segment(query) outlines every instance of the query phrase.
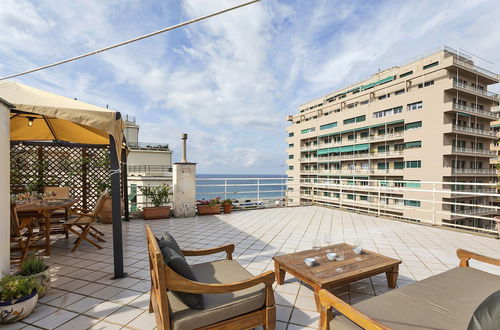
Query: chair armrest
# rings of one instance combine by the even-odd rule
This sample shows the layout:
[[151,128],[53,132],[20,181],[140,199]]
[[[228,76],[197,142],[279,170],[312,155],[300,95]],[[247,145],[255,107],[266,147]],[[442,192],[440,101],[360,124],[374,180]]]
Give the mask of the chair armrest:
[[96,219],[97,217],[91,214],[84,213],[72,211],[71,211],[67,214],[70,215],[74,215],[82,217],[90,217]]
[[498,266],[500,266],[500,259],[493,258],[491,257],[485,256],[475,253],[461,249],[456,250],[457,256],[460,260],[460,267],[468,267],[469,265],[469,260],[471,259],[475,259],[479,261]]
[[275,280],[275,275],[273,271],[269,271],[262,274],[242,281],[229,283],[216,284],[191,281],[183,277],[168,267],[165,267],[167,288],[169,290],[201,294],[209,294],[233,292],[252,287],[261,283],[271,287]]
[[235,246],[234,244],[229,244],[227,245],[221,246],[213,248],[208,249],[194,250],[182,250],[183,254],[186,256],[200,256],[213,254],[221,252],[226,252],[227,256],[227,260],[232,260],[232,253],[234,252]]
[[325,330],[329,330],[329,323],[334,318],[331,310],[332,307],[358,325],[364,329],[373,330],[389,330],[389,328],[359,311],[350,305],[323,288],[319,291],[319,295],[321,304],[321,310],[320,314],[321,322],[321,329]]

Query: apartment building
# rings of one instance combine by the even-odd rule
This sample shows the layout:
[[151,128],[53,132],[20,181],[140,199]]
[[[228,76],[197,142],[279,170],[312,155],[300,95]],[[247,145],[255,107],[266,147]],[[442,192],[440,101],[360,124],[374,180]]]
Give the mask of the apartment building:
[[287,173],[289,177],[288,204],[317,203],[425,222],[461,226],[490,227],[492,222],[487,220],[496,213],[495,209],[480,206],[491,205],[493,198],[482,193],[495,192],[494,186],[482,186],[477,184],[496,182],[496,173],[489,160],[497,156],[490,148],[497,135],[491,128],[491,123],[498,119],[498,114],[491,111],[499,106],[499,96],[489,91],[487,86],[500,82],[497,74],[477,66],[473,57],[446,47],[438,51],[407,64],[390,68],[376,73],[368,79],[329,94],[300,106],[298,114],[289,116]]

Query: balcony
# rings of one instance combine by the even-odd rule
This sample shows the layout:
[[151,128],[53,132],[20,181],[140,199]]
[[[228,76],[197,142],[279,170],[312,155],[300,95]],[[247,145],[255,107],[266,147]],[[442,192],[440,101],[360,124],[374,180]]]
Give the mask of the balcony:
[[461,105],[462,104],[454,103],[452,101],[452,109],[458,111],[466,113],[483,117],[490,119],[496,120],[499,118],[499,114],[491,111],[483,110],[474,107]]
[[460,133],[469,135],[478,136],[482,136],[490,138],[496,138],[496,132],[492,131],[485,130],[479,129],[463,126],[455,125],[451,125],[452,131],[456,133]]
[[454,64],[460,67],[462,67],[475,72],[479,74],[483,75],[491,79],[496,82],[498,82],[499,78],[498,74],[473,64],[473,63],[459,59],[459,58],[455,57],[453,60]]
[[316,150],[318,149],[318,146],[316,145],[310,145],[308,146],[301,146],[300,149],[301,151],[305,151]]
[[169,150],[169,145],[164,143],[143,142],[127,142],[127,146],[131,149],[152,150],[165,151]]
[[465,148],[452,146],[451,149],[451,153],[458,154],[463,154],[476,156],[481,155],[479,156],[494,157],[498,154],[497,151],[491,150],[482,149],[474,148]]
[[127,165],[127,171],[129,176],[172,176],[172,167],[164,165]]
[[463,174],[468,175],[466,174],[485,175],[496,175],[496,172],[498,172],[494,169],[480,169],[462,168],[451,168],[451,173],[454,174]]
[[472,208],[461,210],[462,209],[457,209],[450,211],[451,213],[451,217],[452,219],[457,218],[461,218],[466,217],[469,215],[479,215],[496,214],[496,209],[478,207],[476,208]]
[[333,141],[329,143],[319,143],[319,148],[337,146],[342,146],[351,145],[359,143],[364,143],[372,141],[390,140],[401,139],[403,138],[404,134],[404,132],[399,132],[395,133],[385,134],[379,135],[375,135],[367,137],[354,139],[355,140],[346,140],[338,142]]
[[488,98],[491,99],[497,100],[498,98],[498,94],[485,90],[487,89],[482,89],[471,86],[462,83],[457,81],[453,81],[453,87],[469,92],[471,92],[477,95],[483,96]]

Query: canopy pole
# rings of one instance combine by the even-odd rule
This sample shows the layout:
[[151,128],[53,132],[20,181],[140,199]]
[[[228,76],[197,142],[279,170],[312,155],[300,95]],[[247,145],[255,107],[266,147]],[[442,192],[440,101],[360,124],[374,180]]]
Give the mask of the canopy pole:
[[112,221],[113,243],[114,274],[114,278],[122,278],[126,276],[124,272],[123,259],[122,226],[121,219],[121,204],[120,197],[121,199],[120,186],[120,166],[116,149],[116,143],[113,136],[110,135],[110,145],[109,145],[111,169],[111,183],[112,205]]
[[130,221],[129,212],[129,208],[128,187],[128,180],[127,159],[127,151],[124,147],[124,149],[122,149],[121,157],[122,169],[122,187],[123,191],[124,207],[124,211],[125,221]]

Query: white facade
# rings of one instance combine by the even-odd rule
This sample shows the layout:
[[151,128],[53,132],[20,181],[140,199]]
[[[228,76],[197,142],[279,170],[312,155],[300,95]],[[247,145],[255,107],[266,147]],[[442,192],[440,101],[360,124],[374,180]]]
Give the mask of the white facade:
[[10,268],[10,203],[10,130],[10,125],[9,110],[7,106],[0,101],[0,213],[3,219],[0,223],[0,277],[9,274]]

